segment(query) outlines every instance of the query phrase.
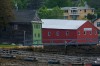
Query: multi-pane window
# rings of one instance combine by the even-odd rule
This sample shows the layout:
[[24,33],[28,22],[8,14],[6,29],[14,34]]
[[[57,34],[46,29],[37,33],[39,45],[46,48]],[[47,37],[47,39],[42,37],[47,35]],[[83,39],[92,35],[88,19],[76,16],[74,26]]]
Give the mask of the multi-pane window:
[[42,25],[36,24],[35,23],[34,28],[39,29],[41,26]]
[[97,22],[97,27],[100,27],[100,22]]

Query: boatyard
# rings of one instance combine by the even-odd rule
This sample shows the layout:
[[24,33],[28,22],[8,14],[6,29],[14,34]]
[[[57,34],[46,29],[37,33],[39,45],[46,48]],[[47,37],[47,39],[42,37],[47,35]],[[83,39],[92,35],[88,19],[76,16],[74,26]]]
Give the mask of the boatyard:
[[[64,55],[56,54],[42,53],[29,51],[15,50],[2,50],[0,53],[0,66],[69,66],[69,64],[74,63],[88,64],[99,63],[100,61],[100,56],[72,56]],[[31,58],[35,58],[35,60],[33,59]]]

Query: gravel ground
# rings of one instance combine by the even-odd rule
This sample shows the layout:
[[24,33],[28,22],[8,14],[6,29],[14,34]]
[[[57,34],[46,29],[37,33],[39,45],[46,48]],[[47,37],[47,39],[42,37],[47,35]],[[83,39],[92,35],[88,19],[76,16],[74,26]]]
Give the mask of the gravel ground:
[[0,58],[0,66],[67,66],[63,64],[50,64],[43,62],[32,62],[19,60],[11,59],[6,59],[2,58],[4,59]]

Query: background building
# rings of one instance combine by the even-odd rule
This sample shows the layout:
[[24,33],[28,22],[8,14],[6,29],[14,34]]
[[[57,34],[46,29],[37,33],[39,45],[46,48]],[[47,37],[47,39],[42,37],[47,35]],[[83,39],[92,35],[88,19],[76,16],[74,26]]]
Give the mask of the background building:
[[10,44],[13,43],[18,44],[29,45],[38,44],[42,42],[42,38],[41,35],[42,37],[41,33],[42,31],[41,30],[42,24],[41,20],[37,17],[36,12],[33,10],[16,10],[14,11],[15,19],[13,20],[3,29],[2,30],[0,33],[0,41],[1,43],[5,42]]
[[90,14],[88,13],[93,14],[94,14],[95,9],[94,8],[84,7],[63,7],[60,9],[64,11],[64,19],[73,20],[79,20],[86,19],[87,14]]
[[97,19],[93,22],[95,27],[99,28],[98,29],[98,35],[100,40],[100,18]]

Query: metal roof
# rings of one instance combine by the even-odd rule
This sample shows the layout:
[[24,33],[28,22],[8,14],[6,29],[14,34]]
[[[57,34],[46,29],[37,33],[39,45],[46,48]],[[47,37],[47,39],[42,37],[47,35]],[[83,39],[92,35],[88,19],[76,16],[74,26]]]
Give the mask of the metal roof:
[[93,9],[95,8],[83,7],[62,7],[61,10],[65,10],[74,9]]
[[81,26],[86,22],[88,21],[84,20],[71,20],[57,19],[41,19],[43,23],[42,24],[42,28],[55,29],[77,29]]

